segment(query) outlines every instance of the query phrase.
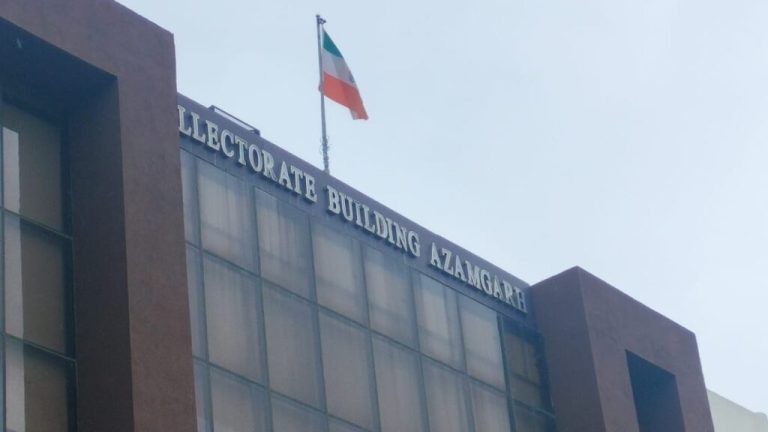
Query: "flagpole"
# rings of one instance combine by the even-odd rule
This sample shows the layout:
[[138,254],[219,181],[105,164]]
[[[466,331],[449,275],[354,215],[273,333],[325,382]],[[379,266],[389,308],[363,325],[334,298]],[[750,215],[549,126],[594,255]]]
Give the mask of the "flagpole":
[[329,148],[326,128],[325,105],[324,83],[322,59],[322,43],[321,39],[323,31],[323,25],[326,21],[318,14],[316,15],[317,31],[317,36],[318,54],[320,93],[321,128],[322,136],[322,147],[324,170],[326,174],[330,174],[329,161]]

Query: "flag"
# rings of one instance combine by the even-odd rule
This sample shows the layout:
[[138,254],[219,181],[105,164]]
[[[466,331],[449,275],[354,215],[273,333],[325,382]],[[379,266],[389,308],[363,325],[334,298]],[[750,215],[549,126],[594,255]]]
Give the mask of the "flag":
[[321,55],[321,61],[323,77],[322,86],[321,90],[325,96],[349,109],[353,119],[368,119],[360,94],[352,74],[349,69],[341,53],[325,30],[323,29],[323,33]]

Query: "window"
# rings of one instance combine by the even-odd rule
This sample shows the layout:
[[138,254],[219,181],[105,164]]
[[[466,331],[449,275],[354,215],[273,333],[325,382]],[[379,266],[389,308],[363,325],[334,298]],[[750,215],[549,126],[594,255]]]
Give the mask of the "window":
[[197,420],[198,432],[205,432],[209,430],[210,426],[210,419],[208,413],[210,390],[208,376],[208,368],[204,363],[196,361],[194,363],[195,386],[196,404]]
[[270,385],[274,389],[286,395],[318,408],[322,406],[322,388],[315,308],[306,302],[277,288],[264,284],[264,300]]
[[681,431],[685,429],[677,383],[675,375],[664,369],[631,352],[626,350],[627,364],[639,431],[644,432],[673,431]]
[[471,394],[475,425],[475,432],[506,432],[510,431],[509,415],[507,400],[502,393],[497,392],[473,382],[471,385]]
[[[348,231],[353,227],[333,224],[303,211],[295,198],[274,197],[181,150],[185,172],[185,199],[195,199],[193,174],[196,169],[200,198],[202,241],[195,245],[193,229],[187,227],[187,256],[199,432],[271,431],[276,432],[551,432],[554,425],[544,394],[545,375],[539,364],[540,352],[534,337],[517,328],[519,324],[470,297],[447,281],[434,279],[413,269],[414,261],[395,250],[380,249]],[[227,200],[248,202],[246,208]]]
[[372,360],[370,356],[370,345],[368,332],[364,330],[333,317],[329,314],[321,313],[320,320],[323,362],[328,411],[332,414],[368,429],[372,429],[374,424],[373,381]]
[[539,351],[534,343],[526,338],[513,322],[503,318],[502,323],[505,366],[512,395],[517,400],[537,409],[549,409],[549,405],[545,401],[539,361]]
[[61,130],[53,124],[10,105],[6,104],[2,106],[2,120],[5,127],[3,145],[3,171],[5,208],[58,231],[65,231],[63,180],[64,174],[62,159]]
[[1,337],[5,348],[4,368],[5,372],[5,428],[10,431],[74,431],[75,362],[73,358],[72,322],[71,245],[69,215],[67,211],[68,188],[65,147],[62,142],[62,131],[55,123],[12,105],[0,104],[2,126],[2,167],[3,209],[0,214],[4,234],[3,255],[4,264],[3,285],[5,334]]
[[282,287],[290,290],[306,298],[310,298],[313,286],[309,224],[306,214],[288,205],[283,203],[266,193],[256,189],[256,193],[259,245],[262,275],[266,279]]
[[329,432],[363,432],[363,430],[341,422],[333,419],[329,420]]
[[69,289],[67,285],[68,242],[54,234],[38,228],[11,214],[5,214],[5,274],[6,308],[6,332],[21,339],[27,340],[64,354],[70,352],[70,320]]
[[421,393],[422,386],[418,371],[418,361],[416,355],[382,338],[374,337],[373,341],[376,379],[378,390],[378,398],[382,432],[420,432],[425,430],[424,414]]
[[73,391],[73,371],[71,362],[25,345],[20,341],[8,338],[6,342],[6,389],[7,431],[68,431],[74,420],[69,406],[72,402],[70,395]]
[[197,158],[182,150],[181,155],[181,167],[184,215],[185,239],[191,243],[199,245],[199,229],[200,225],[198,208],[199,210],[197,187]]
[[204,263],[205,297],[207,316],[207,330],[210,361],[218,365],[255,381],[263,380],[264,371],[262,367],[260,305],[256,280],[245,273],[215,259],[206,257]]
[[366,314],[365,291],[360,246],[356,241],[320,224],[314,224],[312,232],[318,304],[319,303],[361,323],[366,323]]
[[273,431],[288,432],[325,432],[325,419],[321,414],[307,409],[285,399],[275,397],[272,402],[273,414]]
[[209,164],[201,162],[197,164],[201,229],[202,235],[202,244],[204,249],[237,265],[251,272],[257,272],[256,234],[253,201],[251,188],[226,172]]
[[456,292],[433,279],[418,273],[415,278],[414,291],[416,305],[420,347],[422,352],[448,364],[454,368],[463,369],[464,360]]
[[207,354],[204,317],[203,299],[204,295],[202,283],[202,263],[200,251],[188,246],[186,251],[188,291],[190,310],[192,345],[193,354],[198,357],[205,358]]
[[522,405],[516,404],[514,412],[515,416],[516,432],[550,432],[553,430],[550,418],[544,414],[536,412]]
[[226,373],[212,368],[210,373],[211,379],[211,385],[213,420],[214,432],[250,432],[267,430],[266,399],[264,392],[253,385],[238,379]]
[[380,332],[410,346],[415,346],[416,342],[414,307],[408,271],[405,265],[390,258],[375,249],[365,248],[364,254],[365,276],[368,293],[371,327]]
[[465,377],[428,360],[424,360],[423,365],[426,390],[430,430],[434,432],[464,432],[470,430],[470,424],[467,406],[467,385]]
[[467,366],[467,370],[470,375],[502,389],[505,387],[504,374],[501,356],[500,338],[496,312],[478,302],[460,295],[460,307]]

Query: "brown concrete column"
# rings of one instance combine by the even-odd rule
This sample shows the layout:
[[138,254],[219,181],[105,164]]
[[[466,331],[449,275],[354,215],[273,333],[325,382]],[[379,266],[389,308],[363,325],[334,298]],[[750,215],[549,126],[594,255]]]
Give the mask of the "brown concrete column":
[[[559,432],[642,432],[650,422],[654,426],[654,432],[713,432],[713,427],[695,337],[693,333],[645,306],[580,268],[574,268],[532,286],[532,294],[537,323],[545,341],[546,358],[550,373],[551,391]],[[635,379],[634,391],[639,395],[656,392],[656,400],[668,398],[662,407],[668,414],[652,408],[652,416],[645,416],[645,428],[639,424],[630,371],[630,363]],[[639,404],[641,413],[653,407],[654,399]],[[667,381],[649,390],[650,380],[662,381],[658,376]]]
[[20,28],[30,42],[17,55],[12,67],[20,69],[15,76],[19,84],[45,98],[49,92],[62,105],[69,131],[68,144],[71,155],[74,267],[76,302],[76,357],[78,365],[78,422],[80,431],[194,431],[196,422],[185,263],[178,140],[175,115],[176,99],[174,42],[171,34],[111,0],[5,0],[0,3],[0,19]]

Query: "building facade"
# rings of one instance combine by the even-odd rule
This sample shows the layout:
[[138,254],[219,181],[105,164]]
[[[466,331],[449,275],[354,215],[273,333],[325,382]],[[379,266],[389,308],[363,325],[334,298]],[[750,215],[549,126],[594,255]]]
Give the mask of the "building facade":
[[218,430],[335,431],[509,431],[548,431],[554,423],[547,390],[541,338],[531,321],[524,290],[528,285],[414,224],[232,122],[180,96],[179,117],[189,284],[200,430]]
[[742,406],[712,391],[708,391],[708,396],[713,419],[714,427],[716,432],[728,432],[732,431],[747,432],[768,432],[768,417],[766,414],[753,412]]
[[533,286],[397,213],[262,138],[256,129],[176,93],[173,36],[110,0],[11,0],[0,3],[0,125],[2,129],[2,308],[4,428],[14,431],[319,431],[712,432],[713,428],[694,335],[580,268],[573,268]]

